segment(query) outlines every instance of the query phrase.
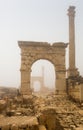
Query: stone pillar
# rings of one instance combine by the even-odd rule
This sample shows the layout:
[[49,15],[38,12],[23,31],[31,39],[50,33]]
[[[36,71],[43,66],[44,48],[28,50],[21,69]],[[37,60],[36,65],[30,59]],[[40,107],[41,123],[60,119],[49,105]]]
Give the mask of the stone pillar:
[[29,71],[25,71],[21,70],[21,86],[20,91],[22,95],[28,95],[32,93],[31,91],[30,84],[30,75]]
[[75,26],[74,22],[75,14],[75,7],[74,6],[70,6],[68,10],[69,22],[69,71],[68,69],[69,75],[67,76],[76,76],[77,74],[77,70],[75,64]]
[[[27,55],[26,57],[25,53],[22,52],[21,55],[21,70],[20,68],[21,74],[21,86],[20,91],[22,95],[28,95],[32,93],[31,90],[30,85],[30,81],[31,69],[29,64],[27,64]],[[21,48],[21,50],[22,50],[22,49]]]
[[66,92],[66,85],[65,72],[67,71],[63,70],[65,71],[56,71],[56,89],[55,93],[58,94],[65,94]]

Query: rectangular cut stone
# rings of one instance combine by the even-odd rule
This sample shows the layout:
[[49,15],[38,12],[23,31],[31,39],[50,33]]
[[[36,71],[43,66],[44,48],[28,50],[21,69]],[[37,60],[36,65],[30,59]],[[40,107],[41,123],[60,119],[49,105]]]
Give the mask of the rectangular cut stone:
[[6,125],[2,126],[2,129],[0,130],[9,130],[10,129],[10,125]]
[[46,130],[45,126],[43,125],[39,125],[39,130]]
[[80,100],[83,101],[83,84],[81,84],[80,87]]
[[13,124],[11,127],[11,130],[18,130],[18,125]]

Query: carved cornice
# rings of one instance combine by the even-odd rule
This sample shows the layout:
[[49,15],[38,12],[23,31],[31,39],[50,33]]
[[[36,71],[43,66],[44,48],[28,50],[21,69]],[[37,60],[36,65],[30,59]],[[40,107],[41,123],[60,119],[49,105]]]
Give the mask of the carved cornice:
[[62,47],[66,48],[68,44],[69,43],[60,42],[56,42],[52,44],[50,44],[47,42],[42,42],[28,41],[18,41],[18,44],[20,48],[27,47],[31,47],[29,46],[34,47],[55,47],[64,48]]

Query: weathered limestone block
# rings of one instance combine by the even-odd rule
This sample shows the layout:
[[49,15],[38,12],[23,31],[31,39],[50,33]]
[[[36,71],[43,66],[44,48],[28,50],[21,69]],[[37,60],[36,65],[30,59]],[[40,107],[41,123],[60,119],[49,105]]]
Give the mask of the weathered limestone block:
[[30,129],[31,130],[39,130],[38,125],[32,125]]
[[7,104],[5,100],[0,100],[0,113],[6,109]]
[[22,129],[26,129],[27,128],[27,124],[21,123],[23,124],[20,124],[19,128]]
[[10,130],[10,125],[8,124],[9,125],[4,125],[2,128],[2,130]]
[[39,130],[46,130],[45,126],[43,125],[39,125]]
[[80,87],[80,101],[83,101],[83,84],[81,84]]
[[21,67],[22,72],[23,71],[27,69],[27,65],[26,64],[22,64]]
[[59,95],[61,93],[62,94],[66,92],[66,80],[64,79],[57,79],[56,82],[56,91],[58,91]]
[[30,130],[29,126],[28,128],[27,126],[26,130]]
[[69,86],[69,95],[74,99],[77,101],[81,101],[82,103],[83,99],[83,84],[79,84],[81,85],[76,85],[73,87],[74,86]]
[[14,124],[11,126],[11,130],[18,130],[18,126],[15,124]]
[[76,130],[83,130],[83,127],[78,127],[80,128],[76,128]]

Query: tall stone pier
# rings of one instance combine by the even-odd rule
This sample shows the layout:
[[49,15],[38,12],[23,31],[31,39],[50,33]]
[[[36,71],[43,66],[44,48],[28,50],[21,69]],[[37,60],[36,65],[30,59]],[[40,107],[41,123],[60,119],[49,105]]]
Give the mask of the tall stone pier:
[[68,76],[75,76],[79,73],[78,72],[75,65],[75,25],[74,20],[75,22],[74,18],[75,20],[75,7],[74,6],[70,6],[68,10],[69,22],[69,63]]

